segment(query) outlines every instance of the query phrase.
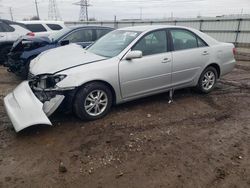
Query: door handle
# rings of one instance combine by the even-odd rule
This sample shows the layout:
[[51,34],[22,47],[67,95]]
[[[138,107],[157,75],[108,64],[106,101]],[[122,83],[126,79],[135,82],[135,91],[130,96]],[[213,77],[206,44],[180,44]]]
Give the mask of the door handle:
[[162,62],[162,63],[166,63],[171,62],[171,59],[169,58],[164,58]]
[[0,35],[1,38],[5,36],[1,35]]
[[208,55],[210,54],[206,51],[205,51],[201,54],[204,55]]

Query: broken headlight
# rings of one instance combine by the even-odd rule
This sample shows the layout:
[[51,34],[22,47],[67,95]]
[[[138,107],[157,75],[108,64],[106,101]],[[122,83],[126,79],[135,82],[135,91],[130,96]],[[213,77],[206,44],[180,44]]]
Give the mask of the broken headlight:
[[34,79],[30,81],[30,83],[31,87],[36,90],[47,90],[56,89],[56,84],[61,81],[67,76],[65,75],[60,74],[62,75],[60,75],[40,75],[33,78]]

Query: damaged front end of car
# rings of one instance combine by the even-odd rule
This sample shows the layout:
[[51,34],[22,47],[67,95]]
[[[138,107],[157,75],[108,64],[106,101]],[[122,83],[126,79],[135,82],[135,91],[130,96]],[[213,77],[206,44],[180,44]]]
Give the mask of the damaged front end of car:
[[8,61],[5,62],[4,66],[7,67],[8,67],[8,71],[11,72],[18,74],[22,74],[25,70],[25,67],[28,62],[29,62],[30,58],[33,58],[38,54],[34,51],[37,49],[45,46],[49,44],[48,40],[46,40],[42,38],[41,39],[37,38],[37,39],[32,38],[28,38],[22,37],[24,38],[21,38],[13,44],[13,46],[8,55]]
[[66,78],[66,75],[39,75],[32,78],[31,80],[22,82],[13,92],[7,95],[4,99],[4,105],[6,109],[8,115],[17,133],[18,132],[28,127],[35,125],[43,124],[48,125],[53,125],[48,118],[50,115],[54,113],[57,108],[61,105],[70,91],[74,90],[76,88],[59,88],[56,84]]

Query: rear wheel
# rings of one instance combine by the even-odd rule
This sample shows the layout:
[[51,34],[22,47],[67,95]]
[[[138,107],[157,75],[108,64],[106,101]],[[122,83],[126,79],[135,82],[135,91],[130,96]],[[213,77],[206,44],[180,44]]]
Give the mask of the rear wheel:
[[202,73],[199,79],[198,85],[197,86],[198,90],[202,93],[210,93],[214,88],[216,84],[218,77],[218,75],[217,70],[213,67],[207,67]]
[[83,120],[95,120],[103,117],[107,114],[111,107],[112,103],[112,94],[109,88],[104,84],[97,82],[92,82],[82,87],[77,93],[74,101],[73,108],[74,111],[77,117]]

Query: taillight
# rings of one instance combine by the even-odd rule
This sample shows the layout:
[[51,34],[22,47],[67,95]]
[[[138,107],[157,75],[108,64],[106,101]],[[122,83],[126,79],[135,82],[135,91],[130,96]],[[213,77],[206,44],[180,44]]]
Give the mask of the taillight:
[[236,48],[233,48],[233,53],[235,56],[237,52]]
[[27,33],[26,35],[34,37],[32,36],[35,36],[35,33],[31,32]]

